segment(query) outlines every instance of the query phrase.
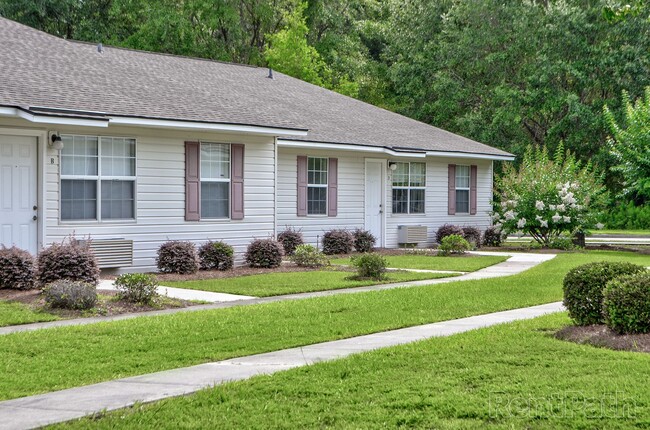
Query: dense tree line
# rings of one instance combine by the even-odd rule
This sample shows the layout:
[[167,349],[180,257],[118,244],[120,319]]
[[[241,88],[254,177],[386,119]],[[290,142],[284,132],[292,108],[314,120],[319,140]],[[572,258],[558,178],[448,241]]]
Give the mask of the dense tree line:
[[[617,192],[625,181],[615,169],[608,169],[617,162],[608,147],[608,123],[624,118],[622,92],[636,100],[650,84],[650,5],[642,0],[618,8],[611,0],[367,0],[69,0],[0,0],[0,14],[59,36],[141,49],[259,65],[270,65],[277,70],[521,155],[529,144],[545,145],[552,152],[561,145],[575,153],[579,159],[592,161],[607,169],[607,186]],[[610,119],[606,119],[603,106],[607,105]]]

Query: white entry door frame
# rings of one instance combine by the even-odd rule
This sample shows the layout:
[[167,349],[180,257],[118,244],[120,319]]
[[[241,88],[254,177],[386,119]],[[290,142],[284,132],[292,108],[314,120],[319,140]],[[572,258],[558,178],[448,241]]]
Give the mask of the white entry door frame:
[[386,176],[387,162],[385,159],[365,158],[364,209],[365,229],[371,232],[377,238],[376,247],[385,247],[386,209]]
[[[47,132],[43,130],[32,130],[16,128],[0,128],[0,143],[14,142],[12,152],[18,151],[18,157],[11,156],[15,161],[22,160],[12,165],[18,172],[12,172],[12,194],[17,194],[13,198],[12,206],[18,202],[17,214],[31,223],[21,228],[23,236],[19,241],[24,241],[25,229],[30,229],[28,245],[21,245],[35,255],[43,247],[45,239],[45,210],[44,191],[45,187],[44,162],[47,155],[47,147],[46,143]],[[0,153],[0,164],[6,164],[4,175],[9,176],[8,169],[10,165]],[[9,207],[8,198],[3,195],[5,201],[0,203]],[[12,242],[18,245],[17,240],[13,238]],[[17,226],[23,221],[16,221]],[[53,158],[53,163],[57,161]]]

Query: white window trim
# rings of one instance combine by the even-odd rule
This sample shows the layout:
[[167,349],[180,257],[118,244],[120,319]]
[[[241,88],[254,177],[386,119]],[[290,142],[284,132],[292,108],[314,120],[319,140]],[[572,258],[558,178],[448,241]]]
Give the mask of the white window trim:
[[[98,142],[97,151],[97,175],[66,175],[62,174],[63,157],[59,153],[59,178],[58,182],[59,192],[59,196],[58,200],[59,208],[58,212],[59,224],[63,225],[70,224],[128,224],[137,223],[138,180],[137,182],[138,160],[138,143],[137,138],[130,136],[100,135],[80,134],[73,134],[63,133],[64,136],[77,137],[96,137]],[[63,180],[94,180],[97,184],[96,212],[97,216],[96,219],[78,219],[76,220],[62,219],[62,200],[61,185]],[[108,138],[129,139],[134,141],[135,147],[134,164],[135,176],[105,176],[101,175],[101,138]],[[134,218],[119,219],[115,218],[103,220],[101,216],[101,184],[102,180],[120,180],[133,182],[133,189],[134,195],[133,204]]]
[[[228,148],[228,164],[229,178],[206,178],[200,177],[200,185],[204,182],[209,183],[226,183],[231,184],[232,178],[232,143],[228,142],[202,141],[199,141],[199,167],[201,164],[201,146],[204,144],[209,144],[226,145]],[[200,221],[212,222],[219,221],[229,221],[231,218],[232,186],[228,185],[228,198],[227,209],[228,215],[225,217],[205,217],[200,213]],[[201,194],[198,198],[201,199]]]
[[[471,171],[471,166],[467,165],[457,165],[455,173],[455,187],[454,192],[459,191],[467,191],[468,201],[468,210],[463,212],[458,211],[458,203],[456,203],[456,214],[465,215],[470,214],[470,208],[471,204],[470,200],[471,196],[470,195]],[[458,167],[466,167],[468,172],[467,176],[469,185],[466,187],[458,187],[458,171],[459,171]],[[457,195],[453,197],[455,197],[457,201]]]
[[[328,217],[329,209],[329,195],[328,188],[330,171],[329,164],[329,158],[320,156],[308,156],[307,161],[307,216],[312,217]],[[320,159],[325,160],[326,164],[326,168],[327,180],[325,184],[311,184],[309,181],[309,159]],[[314,214],[309,212],[309,188],[325,188],[325,199],[326,205],[324,213]],[[323,172],[320,169],[319,172]]]
[[[397,216],[406,215],[421,216],[426,215],[426,186],[427,166],[425,162],[406,162],[400,161],[399,163],[404,164],[408,164],[408,181],[409,185],[405,186],[397,186],[393,185],[393,179],[391,179],[391,198],[392,200],[392,190],[407,190],[407,212],[393,212],[393,206],[391,201],[391,211],[392,215],[399,215]],[[411,170],[411,166],[416,163],[423,164],[425,169],[424,172],[424,186],[410,186]],[[410,204],[411,190],[424,190],[424,210],[421,212],[411,212]]]

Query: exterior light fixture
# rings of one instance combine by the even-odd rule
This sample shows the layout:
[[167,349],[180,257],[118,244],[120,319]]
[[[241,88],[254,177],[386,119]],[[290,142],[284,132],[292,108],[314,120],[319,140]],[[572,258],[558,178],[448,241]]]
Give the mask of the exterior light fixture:
[[397,168],[397,163],[395,162],[390,161],[388,164],[388,166],[391,171],[395,171]]
[[50,147],[54,149],[55,150],[60,151],[63,149],[64,145],[62,139],[60,135],[58,132],[52,132],[50,137],[50,141],[49,143]]

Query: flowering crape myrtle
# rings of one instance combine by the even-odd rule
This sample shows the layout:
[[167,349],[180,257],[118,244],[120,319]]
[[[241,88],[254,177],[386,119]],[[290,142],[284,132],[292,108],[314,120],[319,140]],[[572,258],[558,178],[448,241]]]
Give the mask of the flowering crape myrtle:
[[496,190],[492,213],[494,225],[507,233],[519,232],[531,236],[543,246],[550,246],[555,239],[562,234],[573,234],[593,228],[603,228],[596,220],[606,201],[606,192],[602,182],[602,175],[589,164],[582,166],[569,151],[565,152],[561,145],[552,160],[545,147],[528,147],[519,169],[510,164],[506,165],[501,176],[496,178]]

